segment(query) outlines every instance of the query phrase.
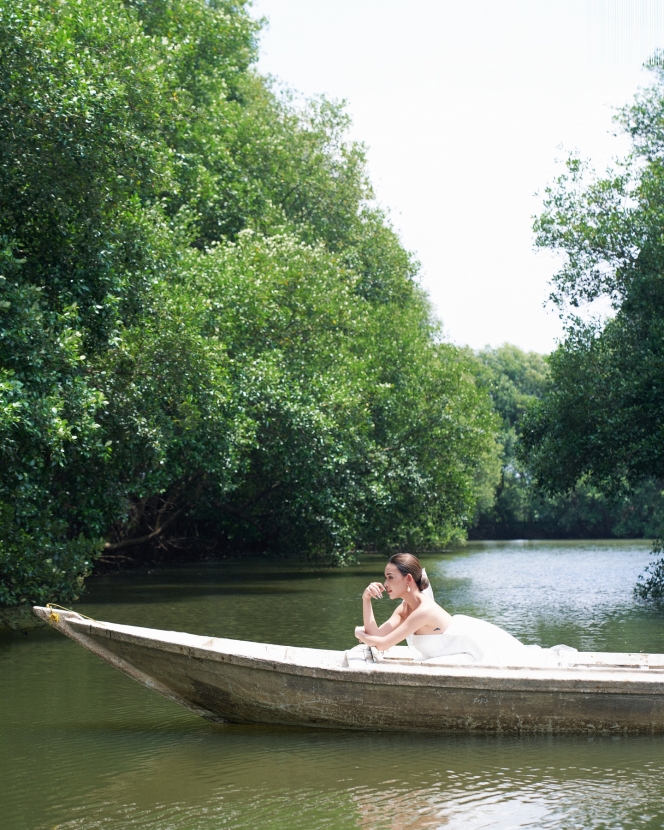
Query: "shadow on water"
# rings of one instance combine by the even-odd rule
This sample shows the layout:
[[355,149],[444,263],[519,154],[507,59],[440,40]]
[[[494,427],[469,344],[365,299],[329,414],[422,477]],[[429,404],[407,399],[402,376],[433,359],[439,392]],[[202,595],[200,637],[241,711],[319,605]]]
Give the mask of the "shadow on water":
[[94,577],[88,581],[85,601],[100,605],[113,605],[126,600],[144,603],[161,603],[169,598],[184,601],[191,597],[214,595],[232,595],[241,590],[244,595],[262,595],[271,593],[296,594],[308,590],[308,583],[326,581],[338,584],[341,575],[351,572],[356,577],[365,575],[369,579],[380,579],[385,558],[376,556],[354,565],[349,570],[327,567],[308,567],[292,560],[273,561],[258,559],[218,561],[194,565],[174,566]]

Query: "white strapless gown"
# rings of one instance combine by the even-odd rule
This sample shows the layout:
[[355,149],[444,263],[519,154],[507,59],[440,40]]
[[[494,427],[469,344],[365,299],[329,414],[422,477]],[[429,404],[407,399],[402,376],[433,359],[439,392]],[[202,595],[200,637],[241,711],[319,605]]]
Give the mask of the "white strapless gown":
[[554,664],[571,659],[576,650],[566,646],[556,646],[550,649],[526,645],[498,626],[483,620],[463,615],[454,615],[449,626],[442,634],[421,635],[413,634],[408,643],[418,652],[419,660],[430,660],[439,663],[469,663],[499,666],[532,666]]
[[[477,664],[490,666],[537,667],[573,665],[578,651],[565,645],[558,645],[551,648],[543,648],[537,645],[526,645],[500,627],[480,619],[459,614],[453,616],[450,624],[443,634],[419,635],[414,634],[407,638],[408,645],[414,652],[415,659],[443,665],[454,665]],[[435,601],[433,590],[430,585],[422,592]],[[421,573],[428,579],[425,569]]]

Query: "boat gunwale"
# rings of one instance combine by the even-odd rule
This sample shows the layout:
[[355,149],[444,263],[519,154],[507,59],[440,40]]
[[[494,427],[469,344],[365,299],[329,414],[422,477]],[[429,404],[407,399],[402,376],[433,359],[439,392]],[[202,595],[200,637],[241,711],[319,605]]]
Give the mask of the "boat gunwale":
[[494,667],[469,664],[455,666],[415,663],[411,665],[354,661],[352,665],[314,665],[268,656],[260,656],[220,651],[219,647],[178,643],[172,635],[255,645],[270,646],[287,651],[317,652],[338,655],[341,662],[349,652],[340,650],[314,649],[223,638],[135,626],[129,626],[87,619],[73,611],[52,613],[49,609],[35,607],[35,613],[66,635],[68,626],[75,628],[76,634],[90,637],[96,641],[104,638],[182,655],[196,659],[209,660],[251,669],[346,682],[367,684],[490,690],[501,684],[501,691],[599,694],[664,695],[664,668],[573,667]]

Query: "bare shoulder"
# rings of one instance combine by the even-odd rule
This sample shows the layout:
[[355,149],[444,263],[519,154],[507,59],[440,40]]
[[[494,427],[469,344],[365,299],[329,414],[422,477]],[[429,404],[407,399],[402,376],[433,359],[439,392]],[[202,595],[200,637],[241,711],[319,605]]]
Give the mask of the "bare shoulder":
[[407,605],[403,600],[400,605],[395,609],[394,616],[399,616],[403,622],[409,615]]
[[444,632],[449,625],[452,619],[451,615],[434,601],[434,600],[430,600],[421,604],[415,613],[416,615],[415,620],[419,626],[417,633],[421,634],[440,633]]

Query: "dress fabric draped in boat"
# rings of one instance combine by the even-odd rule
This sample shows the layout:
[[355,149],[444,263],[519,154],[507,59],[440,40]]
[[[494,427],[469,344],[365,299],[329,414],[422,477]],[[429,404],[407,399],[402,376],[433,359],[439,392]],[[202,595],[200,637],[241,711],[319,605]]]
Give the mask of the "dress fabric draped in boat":
[[550,649],[544,649],[538,646],[525,645],[506,631],[495,625],[483,620],[459,614],[453,616],[450,624],[443,634],[419,635],[413,634],[409,644],[421,655],[419,659],[449,658],[450,662],[476,663],[498,666],[527,666],[540,665],[552,662],[558,663],[568,652],[570,657],[577,650],[566,646],[556,646]]
[[[543,648],[537,645],[526,645],[500,627],[481,619],[459,614],[452,616],[452,621],[443,634],[411,635],[407,638],[408,646],[415,650],[417,660],[428,660],[448,664],[479,664],[495,666],[512,666],[527,667],[559,665],[573,661],[578,650],[565,645],[558,645],[551,648]],[[423,593],[435,601],[433,590],[429,583]],[[421,574],[429,581],[424,568]]]
[[412,645],[426,658],[467,654],[477,662],[482,662],[487,656],[501,661],[523,654],[528,648],[509,633],[497,626],[483,620],[459,614],[453,616],[450,624],[443,634],[420,635],[414,634],[412,638]]

